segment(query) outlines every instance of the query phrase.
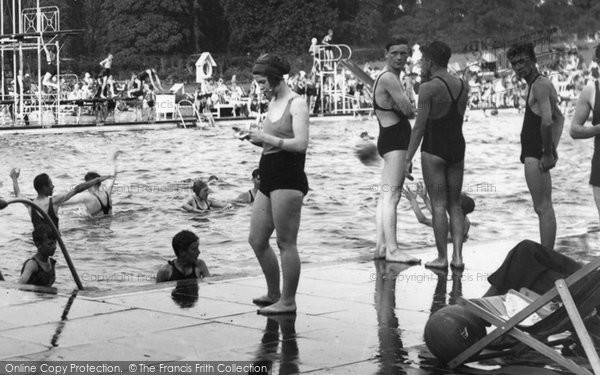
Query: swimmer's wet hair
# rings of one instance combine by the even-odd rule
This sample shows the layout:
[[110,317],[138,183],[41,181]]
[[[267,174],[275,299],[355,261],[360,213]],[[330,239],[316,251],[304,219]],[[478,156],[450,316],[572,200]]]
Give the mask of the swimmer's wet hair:
[[175,255],[179,256],[181,252],[186,250],[191,244],[199,240],[198,236],[192,232],[187,230],[182,230],[173,237],[172,241],[172,245]]
[[510,47],[506,53],[507,58],[510,60],[516,56],[520,54],[524,54],[528,56],[531,61],[538,62],[535,53],[535,47],[533,43],[529,42],[522,42],[514,44]]
[[96,172],[91,171],[87,173],[86,174],[84,177],[85,182],[90,181],[96,178],[100,177],[100,175]]
[[438,67],[446,68],[452,53],[450,47],[445,43],[440,41],[434,40],[421,48],[422,56],[434,62]]
[[397,45],[406,45],[410,47],[408,41],[409,40],[402,36],[394,36],[386,43],[385,48],[386,52],[389,52],[389,50],[392,46]]
[[255,178],[260,176],[259,169],[256,169],[252,171],[252,178]]
[[51,227],[47,224],[43,223],[36,225],[33,232],[32,231],[32,236],[34,243],[38,244],[43,242],[46,239],[51,239],[56,240],[56,236],[54,232]]
[[200,191],[204,188],[208,186],[205,182],[199,179],[198,179],[194,181],[191,188],[193,192],[197,195],[199,195]]
[[48,186],[50,182],[50,177],[45,173],[43,173],[36,176],[33,181],[34,189],[39,193],[40,193],[42,189]]

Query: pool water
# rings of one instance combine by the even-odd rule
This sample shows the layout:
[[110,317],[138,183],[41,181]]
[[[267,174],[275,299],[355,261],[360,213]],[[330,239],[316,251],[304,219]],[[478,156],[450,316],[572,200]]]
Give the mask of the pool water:
[[[36,174],[47,172],[53,180],[56,192],[62,192],[83,181],[84,174],[91,169],[105,175],[112,172],[111,154],[116,150],[125,151],[118,159],[119,173],[113,194],[114,216],[89,219],[81,206],[64,206],[59,213],[63,238],[84,285],[105,290],[152,283],[159,267],[174,256],[171,246],[172,235],[185,228],[199,234],[201,254],[213,274],[226,276],[260,274],[259,266],[247,241],[251,206],[239,205],[231,209],[200,214],[187,213],[181,209],[182,202],[191,195],[190,185],[193,179],[216,175],[221,180],[212,186],[212,198],[226,201],[251,188],[251,171],[257,167],[261,149],[234,137],[229,125],[215,130],[185,129],[7,135],[1,138],[0,196],[12,198],[12,184],[8,173],[12,167],[21,167],[20,190],[31,198],[35,197],[32,181]],[[306,169],[311,189],[305,199],[298,243],[302,263],[322,263],[370,256],[375,240],[375,213],[382,162],[366,165],[355,156],[355,147],[363,130],[377,137],[376,119],[311,119],[310,140]],[[519,161],[519,134],[523,115],[505,111],[494,117],[486,117],[480,112],[474,112],[464,126],[467,149],[463,190],[474,198],[477,207],[470,216],[472,227],[463,253],[468,262],[469,243],[509,238],[538,240],[538,223],[525,182],[522,165]],[[566,125],[559,149],[560,159],[552,174],[554,188],[553,193],[559,236],[583,233],[597,226],[598,216],[588,183],[593,140],[571,140]],[[18,279],[22,263],[36,252],[31,237],[31,222],[24,206],[12,205],[0,213],[0,268],[8,281]],[[407,200],[402,198],[398,210],[398,240],[403,249],[435,245],[431,228],[418,223]],[[74,285],[63,257],[57,248],[57,287],[70,287]],[[590,243],[572,245],[572,253],[586,256],[599,247],[593,237]],[[413,175],[420,179],[420,162],[417,156]]]

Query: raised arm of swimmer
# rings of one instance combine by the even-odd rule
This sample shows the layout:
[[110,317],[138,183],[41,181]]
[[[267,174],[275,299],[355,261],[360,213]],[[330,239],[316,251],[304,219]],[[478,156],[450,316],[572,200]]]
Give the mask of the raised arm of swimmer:
[[23,196],[20,191],[20,188],[18,183],[18,179],[20,175],[20,169],[18,168],[12,168],[9,174],[13,182],[13,190],[16,198],[24,197]]
[[64,204],[75,195],[87,190],[91,187],[108,179],[114,176],[102,176],[92,180],[79,184],[71,190],[66,193],[54,195],[53,203],[57,206]]

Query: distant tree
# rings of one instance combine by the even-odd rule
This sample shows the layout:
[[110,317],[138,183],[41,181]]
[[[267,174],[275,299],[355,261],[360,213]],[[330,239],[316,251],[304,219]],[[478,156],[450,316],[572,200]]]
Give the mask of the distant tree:
[[329,28],[335,29],[338,18],[338,11],[330,5],[335,2],[328,0],[307,0],[303,1],[291,0],[221,0],[225,16],[230,28],[229,50],[245,53],[258,53],[266,51],[276,51],[301,52],[306,53],[312,37],[316,37],[320,40],[326,33]]

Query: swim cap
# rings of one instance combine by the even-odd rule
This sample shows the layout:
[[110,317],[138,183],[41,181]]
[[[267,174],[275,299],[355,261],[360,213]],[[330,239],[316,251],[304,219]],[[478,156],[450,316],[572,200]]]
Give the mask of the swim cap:
[[441,67],[447,67],[448,62],[451,56],[451,51],[450,47],[446,44],[440,41],[432,41],[432,42],[422,47],[421,48],[422,55],[426,58],[431,60],[437,65]]
[[262,54],[257,60],[252,70],[253,74],[268,76],[274,77],[283,78],[284,75],[289,73],[291,69],[289,63],[281,57],[277,55],[273,54]]

